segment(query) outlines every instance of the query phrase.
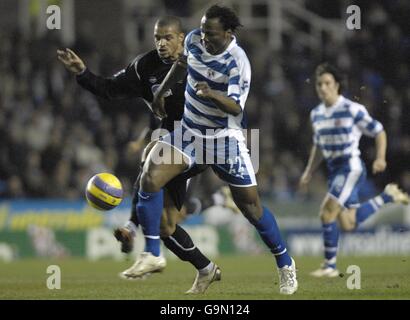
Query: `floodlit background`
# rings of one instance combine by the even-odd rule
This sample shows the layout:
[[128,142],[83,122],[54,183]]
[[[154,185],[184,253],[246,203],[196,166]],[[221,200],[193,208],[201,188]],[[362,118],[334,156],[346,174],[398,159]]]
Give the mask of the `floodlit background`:
[[[56,48],[71,47],[93,72],[108,77],[122,69],[139,54],[154,48],[152,32],[155,20],[162,15],[176,15],[182,17],[186,31],[198,27],[203,13],[213,1],[193,0],[53,0],[0,0],[0,262],[37,257],[59,258],[66,257],[109,258],[124,259],[110,230],[126,221],[129,215],[131,186],[138,174],[140,153],[130,152],[129,142],[136,139],[149,122],[149,110],[141,100],[105,101],[82,89],[56,58]],[[239,15],[244,26],[238,33],[238,41],[248,54],[252,68],[251,90],[246,107],[250,128],[260,128],[258,184],[263,201],[275,212],[291,252],[298,256],[322,256],[322,244],[318,214],[320,202],[326,191],[326,174],[324,166],[315,176],[307,193],[298,192],[297,184],[306,163],[312,142],[309,115],[310,110],[318,104],[314,89],[313,71],[316,65],[325,60],[336,64],[347,76],[345,95],[365,105],[373,116],[382,122],[388,134],[388,169],[378,177],[370,174],[361,199],[366,199],[380,192],[388,182],[397,182],[405,191],[410,192],[410,59],[410,2],[406,0],[384,1],[353,1],[361,10],[361,30],[349,30],[345,24],[349,16],[346,11],[352,0],[237,0],[219,2],[233,7]],[[225,208],[215,206],[198,215],[188,217],[184,222],[200,248],[207,254],[217,257],[238,253],[250,255],[267,254],[265,249],[245,219]],[[410,207],[391,205],[371,219],[355,235],[346,235],[341,241],[341,255],[410,255]],[[98,172],[112,172],[120,178],[127,196],[120,207],[106,214],[93,210],[84,203],[84,189],[89,178]],[[47,7],[54,4],[61,7],[62,30],[46,29]],[[221,184],[211,173],[206,183],[198,183],[196,195],[217,193]],[[374,155],[374,141],[363,136],[361,144],[363,158],[369,169]],[[143,246],[140,234],[137,240],[137,251]]]

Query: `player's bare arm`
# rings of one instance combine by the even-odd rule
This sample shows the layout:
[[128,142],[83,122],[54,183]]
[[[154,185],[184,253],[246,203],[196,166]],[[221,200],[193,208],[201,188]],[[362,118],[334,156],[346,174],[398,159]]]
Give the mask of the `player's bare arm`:
[[179,81],[185,79],[185,78],[187,74],[187,63],[186,61],[187,57],[183,55],[181,55],[178,59],[173,65],[161,84],[157,91],[155,92],[154,99],[157,98],[163,97],[163,96],[167,90],[168,90]]
[[158,89],[154,94],[153,101],[151,106],[152,110],[156,116],[162,118],[166,117],[166,114],[164,104],[164,94],[174,85],[179,81],[185,79],[187,72],[187,67],[186,56],[181,55],[178,59],[173,65]]
[[308,183],[309,183],[311,179],[313,174],[316,170],[322,161],[323,159],[322,153],[318,151],[316,146],[314,145],[311,150],[309,158],[308,163],[300,179],[299,183],[300,187],[306,187]]
[[242,111],[242,107],[238,104],[231,98],[220,94],[216,91],[210,88],[207,82],[198,82],[195,87],[196,93],[199,97],[204,98],[210,99],[216,104],[218,108],[227,113],[234,115],[239,115]]
[[386,160],[387,138],[385,131],[383,130],[377,135],[375,139],[376,149],[376,158],[372,164],[372,168],[373,174],[380,173],[385,171],[387,165]]
[[131,154],[135,154],[139,152],[146,146],[147,146],[150,141],[152,130],[148,127],[147,127],[143,129],[143,130],[136,140],[130,141],[127,145],[127,151],[131,153]]
[[67,48],[62,50],[57,50],[57,56],[59,60],[63,63],[67,70],[68,70],[76,75],[81,73],[86,69],[86,65],[85,64],[80,57],[77,56],[71,49]]

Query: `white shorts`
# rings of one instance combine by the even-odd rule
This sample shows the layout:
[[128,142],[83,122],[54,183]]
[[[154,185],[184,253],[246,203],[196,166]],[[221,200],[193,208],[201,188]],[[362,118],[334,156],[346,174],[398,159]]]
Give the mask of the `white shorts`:
[[172,146],[186,156],[189,161],[189,169],[196,164],[205,164],[210,165],[216,174],[224,181],[233,186],[244,187],[257,185],[255,174],[249,153],[244,141],[245,140],[240,130],[235,130],[236,134],[232,134],[228,136],[216,138],[199,136],[189,129],[180,124],[173,132],[160,138],[160,142],[162,142]]

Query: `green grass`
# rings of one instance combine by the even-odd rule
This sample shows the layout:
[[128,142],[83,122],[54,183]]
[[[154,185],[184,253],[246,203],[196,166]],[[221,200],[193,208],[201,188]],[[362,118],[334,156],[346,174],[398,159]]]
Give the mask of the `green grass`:
[[[0,264],[0,299],[112,299],[163,300],[174,299],[178,300],[199,299],[213,300],[236,299],[242,300],[287,299],[410,299],[410,257],[339,257],[339,269],[345,276],[331,279],[314,279],[308,274],[320,264],[321,258],[305,257],[296,258],[298,271],[299,291],[291,297],[279,295],[277,275],[271,256],[224,256],[215,260],[222,269],[222,281],[212,284],[205,295],[197,296],[188,296],[183,293],[190,288],[196,272],[189,264],[169,259],[167,269],[161,274],[156,274],[145,280],[137,280],[129,281],[120,279],[117,274],[131,265],[132,261],[103,261],[93,262],[73,259],[53,261],[45,260],[25,260]],[[48,290],[46,284],[47,276],[46,269],[51,264],[59,265],[61,269],[61,290]],[[353,264],[361,267],[361,290],[349,290],[346,285],[347,279],[350,275],[346,273],[347,266]]]

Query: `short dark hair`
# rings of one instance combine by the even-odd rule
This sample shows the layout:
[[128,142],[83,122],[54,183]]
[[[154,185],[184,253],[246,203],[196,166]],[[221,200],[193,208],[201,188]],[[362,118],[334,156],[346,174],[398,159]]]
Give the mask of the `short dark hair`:
[[340,94],[342,90],[344,79],[344,77],[340,70],[335,66],[327,62],[326,62],[319,64],[316,68],[315,73],[315,77],[316,79],[322,75],[326,73],[328,73],[332,75],[337,83],[339,84],[339,88],[338,93]]
[[213,5],[205,12],[205,16],[207,19],[218,18],[223,27],[225,31],[231,29],[233,33],[234,32],[238,29],[237,28],[242,26],[236,13],[230,8],[218,5]]
[[164,17],[160,17],[156,22],[156,24],[158,27],[162,27],[171,25],[175,26],[177,31],[179,32],[183,32],[183,29],[181,19],[175,16],[162,16]]

